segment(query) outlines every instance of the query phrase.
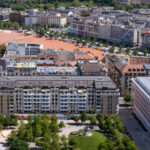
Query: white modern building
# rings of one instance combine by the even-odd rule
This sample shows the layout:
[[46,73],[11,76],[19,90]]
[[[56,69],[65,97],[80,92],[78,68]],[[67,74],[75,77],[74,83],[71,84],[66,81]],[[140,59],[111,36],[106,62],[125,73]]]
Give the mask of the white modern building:
[[136,79],[132,79],[132,88],[133,102],[134,112],[135,114],[139,119],[148,131],[150,132],[150,77],[137,77]]
[[15,42],[11,42],[7,44],[6,47],[6,52],[4,56],[5,57],[9,58],[8,57],[10,56],[11,58],[11,54],[13,54],[12,56],[13,58],[16,54],[17,57],[23,56],[24,58],[24,56],[37,55],[41,52],[40,51],[43,47],[43,45],[42,44],[34,43],[25,43]]

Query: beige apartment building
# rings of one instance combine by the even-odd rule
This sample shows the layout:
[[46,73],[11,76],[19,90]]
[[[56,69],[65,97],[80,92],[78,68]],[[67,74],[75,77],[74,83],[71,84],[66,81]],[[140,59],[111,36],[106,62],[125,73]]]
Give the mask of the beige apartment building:
[[26,113],[37,113],[35,112],[43,113],[45,112],[50,113],[79,113],[84,111],[89,112],[91,111],[96,113],[100,112],[104,114],[118,114],[119,108],[119,97],[120,95],[119,90],[115,83],[108,77],[90,76],[60,76],[55,77],[53,76],[45,76],[41,78],[40,76],[32,77],[34,76],[27,77],[20,76],[16,77],[0,77],[0,113],[3,114]]
[[122,59],[120,59],[115,56],[108,55],[105,57],[106,62],[106,66],[108,70],[108,74],[111,78],[118,86],[120,90],[121,95],[124,96],[126,94],[131,92],[131,79],[134,78],[135,78],[139,76],[146,76],[146,71],[143,64],[128,64],[130,63]]

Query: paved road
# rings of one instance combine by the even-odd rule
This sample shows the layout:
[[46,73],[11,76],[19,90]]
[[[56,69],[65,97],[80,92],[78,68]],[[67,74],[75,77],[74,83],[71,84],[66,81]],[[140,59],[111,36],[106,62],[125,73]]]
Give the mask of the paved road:
[[134,141],[135,141],[136,145],[138,146],[140,150],[150,150],[150,133],[149,133],[143,129],[143,128],[135,118],[133,114],[132,114],[133,112],[131,108],[120,108],[119,116],[120,116],[124,125]]

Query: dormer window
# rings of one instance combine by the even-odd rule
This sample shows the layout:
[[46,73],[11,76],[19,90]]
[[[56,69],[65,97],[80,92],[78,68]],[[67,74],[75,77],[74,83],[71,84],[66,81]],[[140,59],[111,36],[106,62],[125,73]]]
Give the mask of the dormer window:
[[133,67],[133,71],[136,71],[135,67],[134,69]]
[[128,71],[131,71],[131,68],[129,68]]

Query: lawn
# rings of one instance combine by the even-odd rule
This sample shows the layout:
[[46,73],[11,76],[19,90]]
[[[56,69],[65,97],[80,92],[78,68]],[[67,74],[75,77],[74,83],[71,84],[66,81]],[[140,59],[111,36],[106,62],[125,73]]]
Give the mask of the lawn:
[[104,142],[107,138],[105,135],[99,132],[94,131],[90,131],[92,132],[92,136],[89,137],[85,136],[81,136],[77,137],[77,138],[79,142],[79,149],[82,150],[97,150],[99,143]]

